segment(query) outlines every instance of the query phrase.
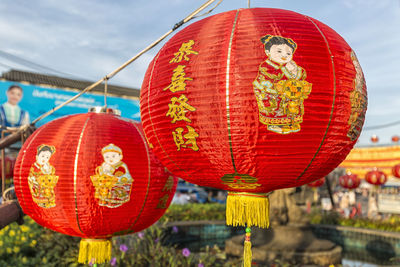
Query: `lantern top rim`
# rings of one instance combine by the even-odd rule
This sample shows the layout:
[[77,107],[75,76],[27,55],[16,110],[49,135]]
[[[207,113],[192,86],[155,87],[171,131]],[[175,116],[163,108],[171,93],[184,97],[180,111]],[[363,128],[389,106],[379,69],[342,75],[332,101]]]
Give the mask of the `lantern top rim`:
[[104,106],[96,106],[89,108],[88,112],[97,113],[102,113],[111,114],[119,116],[121,115],[121,111],[117,109],[108,108]]

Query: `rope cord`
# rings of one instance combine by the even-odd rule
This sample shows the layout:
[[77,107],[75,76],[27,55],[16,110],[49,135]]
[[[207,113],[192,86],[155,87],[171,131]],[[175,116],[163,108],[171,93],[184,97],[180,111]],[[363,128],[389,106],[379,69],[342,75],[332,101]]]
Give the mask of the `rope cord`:
[[8,199],[7,194],[10,191],[14,190],[14,186],[12,187],[11,187],[3,191],[2,199],[3,197],[2,203],[7,203],[18,202],[18,200],[16,199]]
[[[126,67],[163,40],[174,31],[178,28],[192,19],[196,17],[196,15],[206,8],[211,4],[217,0],[209,0],[203,4],[184,19],[174,25],[172,29],[167,32],[155,41],[149,45],[137,54],[124,63],[119,67],[98,81],[90,85],[83,90],[81,92],[43,114],[34,120],[31,124],[32,125],[45,118],[53,113],[76,99],[85,93],[91,90],[100,84],[104,81],[110,79]],[[21,127],[21,131],[26,129],[30,126],[28,125]],[[220,0],[217,6],[223,1]],[[215,8],[214,7],[210,12]]]
[[104,84],[104,105],[106,110],[107,108],[107,93],[108,89],[107,85],[108,79],[109,78],[105,77]]

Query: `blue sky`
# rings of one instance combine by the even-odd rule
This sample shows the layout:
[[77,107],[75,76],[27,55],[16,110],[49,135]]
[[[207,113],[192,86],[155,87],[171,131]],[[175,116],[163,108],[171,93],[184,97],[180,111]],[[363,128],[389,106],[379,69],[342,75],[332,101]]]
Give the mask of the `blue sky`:
[[[206,0],[121,0],[117,1],[95,0],[37,0],[33,1],[21,0],[0,0],[0,7],[0,50],[67,74],[71,74],[70,78],[84,78],[95,82],[116,68],[166,32],[177,22],[203,4]],[[312,0],[262,0],[250,0],[251,7],[272,7],[292,10],[310,16],[323,22],[342,35],[357,54],[366,78],[368,90],[369,102],[365,126],[369,127],[400,120],[400,0],[334,0],[330,1]],[[160,44],[112,79],[110,83],[136,88],[140,88],[147,65],[161,47]],[[400,135],[400,125],[378,130],[363,130],[359,145],[369,145],[371,135],[376,134],[380,137],[380,143],[390,143],[392,135]],[[211,14],[247,7],[248,0],[225,0]],[[0,72],[6,71],[10,68],[35,71],[0,56]]]

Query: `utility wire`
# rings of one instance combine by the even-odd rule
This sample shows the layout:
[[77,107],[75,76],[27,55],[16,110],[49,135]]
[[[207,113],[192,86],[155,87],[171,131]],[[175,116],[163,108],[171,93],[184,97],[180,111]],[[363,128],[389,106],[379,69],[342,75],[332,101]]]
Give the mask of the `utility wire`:
[[374,130],[384,128],[395,126],[400,124],[400,120],[398,120],[390,123],[378,125],[373,126],[363,127],[364,132],[366,130]]
[[[83,78],[76,75],[71,74],[53,69],[54,68],[47,67],[37,63],[28,60],[12,54],[4,51],[0,50],[0,57],[2,57],[10,61],[26,67],[28,67],[37,71],[41,71],[60,74],[64,76],[73,77],[81,79],[87,80],[87,78]],[[8,67],[12,68],[9,66],[8,66]]]

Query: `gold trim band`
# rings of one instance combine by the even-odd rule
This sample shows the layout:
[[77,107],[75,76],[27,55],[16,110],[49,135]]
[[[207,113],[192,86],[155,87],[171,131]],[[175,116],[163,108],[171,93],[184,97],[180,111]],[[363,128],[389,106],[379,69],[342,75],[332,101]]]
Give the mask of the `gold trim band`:
[[226,102],[227,122],[228,130],[229,144],[232,164],[235,172],[238,172],[235,165],[232,146],[231,128],[230,113],[229,97],[230,91],[229,92],[230,72],[230,64],[231,56],[232,44],[237,21],[239,12],[241,10],[237,10],[237,11],[233,24],[230,37],[228,51],[227,57],[226,76]]

